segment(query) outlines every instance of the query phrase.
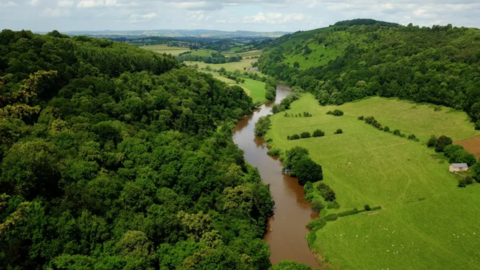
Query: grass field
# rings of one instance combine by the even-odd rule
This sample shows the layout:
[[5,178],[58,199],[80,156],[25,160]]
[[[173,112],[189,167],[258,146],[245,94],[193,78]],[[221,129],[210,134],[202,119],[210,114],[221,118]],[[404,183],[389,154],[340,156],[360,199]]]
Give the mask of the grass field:
[[230,85],[237,85],[243,88],[247,94],[251,97],[252,97],[253,103],[257,103],[259,104],[263,103],[267,101],[265,97],[266,92],[265,88],[266,84],[263,82],[254,80],[247,78],[241,78],[245,80],[245,83],[236,84],[236,82],[232,80],[222,76],[218,73],[217,72],[209,71],[202,69],[204,70],[199,70],[199,71],[210,74],[215,78],[226,83]]
[[259,60],[257,59],[243,59],[243,60],[239,62],[235,62],[220,64],[208,64],[201,62],[197,62],[185,61],[185,64],[189,65],[193,65],[197,64],[199,68],[205,68],[209,66],[213,69],[217,69],[217,70],[223,67],[228,71],[233,72],[236,70],[244,71],[244,68],[248,68],[252,67],[252,63],[256,62]]
[[[463,189],[457,187],[457,178],[448,172],[448,163],[424,144],[429,135],[447,135],[457,140],[478,135],[465,113],[444,108],[440,111],[435,111],[433,106],[421,105],[390,99],[372,98],[336,107],[321,107],[312,95],[306,94],[298,101],[294,102],[288,113],[301,113],[307,111],[314,115],[310,118],[284,117],[283,112],[272,117],[272,128],[265,138],[273,140],[272,145],[286,151],[295,146],[307,148],[312,159],[323,166],[325,182],[333,188],[341,208],[334,211],[343,211],[355,208],[362,209],[365,204],[372,206],[382,206],[384,210],[341,218],[328,224],[316,233],[317,237],[312,248],[333,265],[345,269],[480,269],[480,185],[476,184]],[[414,142],[376,129],[356,119],[361,115],[373,115],[381,123],[393,129],[399,129],[406,134],[415,133],[422,141]],[[326,137],[288,141],[286,136],[305,131],[313,132],[317,128],[326,132]],[[341,117],[326,115],[327,111],[337,108],[344,111],[345,115]],[[334,130],[342,128],[345,134],[333,135]]]
[[261,50],[252,50],[247,52],[241,53],[225,52],[225,56],[233,56],[233,55],[237,56],[241,56],[245,58],[249,57],[258,56],[258,57],[261,56],[262,52]]
[[184,52],[191,51],[187,48],[177,47],[168,47],[167,45],[163,44],[159,45],[155,45],[145,46],[140,47],[140,48],[152,51],[157,53],[164,54],[162,53],[170,54],[174,56],[178,56],[180,54]]

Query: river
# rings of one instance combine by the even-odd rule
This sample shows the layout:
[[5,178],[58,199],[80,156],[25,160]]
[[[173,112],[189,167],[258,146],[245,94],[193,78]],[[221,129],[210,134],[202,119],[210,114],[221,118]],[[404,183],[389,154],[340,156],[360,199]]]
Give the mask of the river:
[[303,187],[299,185],[296,179],[282,173],[282,165],[277,157],[271,157],[267,155],[268,149],[264,140],[260,137],[254,135],[254,130],[255,124],[260,117],[270,114],[272,106],[281,102],[291,91],[290,87],[283,85],[278,85],[276,98],[275,102],[271,102],[264,105],[238,122],[234,132],[233,139],[240,149],[244,150],[244,156],[248,163],[258,168],[264,183],[269,184],[272,195],[276,206],[273,217],[269,218],[267,232],[263,239],[270,245],[271,254],[270,259],[273,265],[282,260],[293,260],[318,268],[319,265],[309,248],[306,239],[306,234],[309,232],[305,225],[312,219],[318,217],[318,213],[313,213],[309,202],[304,200]]

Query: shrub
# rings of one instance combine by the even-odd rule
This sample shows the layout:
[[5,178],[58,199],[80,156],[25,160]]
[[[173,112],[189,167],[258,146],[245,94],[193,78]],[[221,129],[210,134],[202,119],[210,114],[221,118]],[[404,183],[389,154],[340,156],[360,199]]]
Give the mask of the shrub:
[[372,116],[367,117],[365,118],[365,122],[368,124],[373,124],[374,122],[375,121],[376,121],[374,117]]
[[325,221],[334,221],[338,219],[338,215],[336,214],[330,214],[324,217]]
[[467,184],[466,179],[461,179],[459,180],[458,181],[458,187],[462,188],[466,187]]
[[358,120],[364,120],[364,116],[360,116],[359,115]]
[[313,137],[323,137],[325,134],[326,133],[321,130],[318,129],[313,132]]
[[370,211],[371,209],[369,205],[367,203],[364,207],[365,211]]
[[438,143],[438,141],[436,137],[437,136],[432,135],[427,143],[427,145],[429,148],[436,147]]
[[343,116],[344,114],[344,112],[340,110],[334,110],[331,114],[335,116]]
[[411,140],[416,140],[417,139],[415,135],[413,134],[412,134],[408,136],[408,139]]
[[343,134],[343,130],[341,129],[337,129],[337,131],[333,134]]
[[268,116],[264,116],[260,118],[259,119],[255,125],[254,132],[256,136],[264,136],[267,132],[270,127],[270,119]]
[[304,132],[302,133],[301,134],[301,138],[310,138],[311,136],[312,135],[308,132]]
[[471,176],[467,176],[465,179],[466,181],[466,185],[470,185],[473,184],[473,180],[474,181],[472,177]]
[[476,130],[480,130],[480,120],[476,122],[475,127]]
[[335,193],[328,185],[324,183],[320,183],[318,187],[318,189],[320,192],[323,198],[327,201],[335,201],[336,197]]
[[327,114],[328,115],[332,115],[332,111],[328,111]]
[[335,201],[331,202],[327,202],[327,209],[339,209],[340,207],[340,205]]
[[300,136],[297,134],[293,134],[295,135],[290,136],[290,140],[296,140],[300,139]]
[[313,229],[319,229],[324,227],[327,223],[323,218],[319,217],[319,218],[314,219],[310,221],[307,225],[308,228]]
[[393,134],[398,136],[402,135],[401,134],[400,130],[396,129],[398,130],[394,130]]
[[273,156],[279,156],[280,154],[280,150],[275,148],[273,148],[267,152],[268,155]]
[[390,132],[390,129],[388,126],[384,127],[383,131],[384,130],[386,132]]
[[317,199],[313,199],[312,203],[311,204],[312,210],[316,212],[320,212],[325,206],[322,202],[321,200]]
[[438,138],[436,148],[436,152],[443,152],[446,146],[451,145],[453,142],[454,141],[450,138],[444,135],[443,135]]

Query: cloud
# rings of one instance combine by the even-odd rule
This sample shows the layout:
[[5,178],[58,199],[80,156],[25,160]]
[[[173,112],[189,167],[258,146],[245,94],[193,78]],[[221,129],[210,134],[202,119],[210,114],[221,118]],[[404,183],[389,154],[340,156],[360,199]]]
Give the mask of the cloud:
[[280,13],[266,13],[260,12],[259,14],[244,17],[243,22],[246,23],[258,23],[277,24],[281,24],[286,23],[292,21],[301,21],[305,19],[305,17],[303,14],[293,13],[284,15]]
[[39,4],[39,0],[30,0],[29,2],[28,0],[28,5],[33,6],[35,6]]
[[158,16],[157,15],[156,13],[148,13],[146,14],[142,14],[144,15],[138,14],[134,14],[130,15],[129,20],[130,22],[135,23],[143,21],[150,20]]
[[70,0],[62,0],[58,1],[58,6],[61,7],[72,7],[74,4],[74,2]]
[[17,4],[11,1],[6,2],[0,1],[0,8],[5,8],[18,6]]
[[104,1],[100,0],[81,0],[77,5],[78,8],[90,8],[95,7],[102,6],[104,5]]
[[42,13],[43,16],[48,17],[64,17],[69,16],[70,13],[69,10],[60,8],[46,8]]
[[330,0],[0,0],[0,19],[2,28],[21,29],[30,29],[36,31],[51,31],[53,26],[61,30],[102,30],[106,29],[125,30],[146,30],[155,28],[178,29],[189,29],[193,28],[227,30],[231,31],[240,30],[273,31],[277,30],[288,31],[306,30],[330,25],[338,21],[359,18],[369,18],[406,24],[411,23],[422,26],[430,26],[434,24],[452,24],[456,26],[480,27],[480,0]]

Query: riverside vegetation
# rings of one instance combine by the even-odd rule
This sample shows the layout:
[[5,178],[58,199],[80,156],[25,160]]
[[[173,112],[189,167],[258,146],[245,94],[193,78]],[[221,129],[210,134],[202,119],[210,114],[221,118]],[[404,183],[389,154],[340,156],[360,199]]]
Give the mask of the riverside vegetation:
[[[242,153],[234,144],[231,137],[233,122],[253,110],[252,99],[238,86],[230,86],[208,75],[180,65],[174,58],[139,49],[134,46],[80,36],[71,38],[54,31],[42,36],[27,31],[3,30],[0,34],[0,242],[0,269],[267,269],[271,267],[268,246],[262,239],[266,229],[266,221],[274,205],[267,185],[262,184],[258,171],[245,163]],[[307,269],[293,262],[283,262],[272,269]]]
[[[473,156],[461,147],[450,145],[454,141],[478,136],[480,127],[480,30],[473,28],[459,28],[449,25],[428,27],[408,26],[362,19],[337,23],[330,27],[291,34],[278,39],[264,49],[258,65],[263,72],[293,86],[301,87],[308,93],[291,105],[288,115],[294,115],[307,110],[313,114],[313,118],[288,118],[275,115],[270,118],[270,129],[264,137],[280,154],[299,147],[307,149],[312,160],[322,165],[324,181],[335,193],[335,202],[325,200],[325,188],[322,182],[305,184],[306,198],[312,201],[313,209],[321,212],[321,217],[308,224],[314,231],[308,235],[310,247],[321,254],[324,266],[356,269],[465,268],[478,269],[479,258],[476,246],[480,229],[478,216],[480,184],[473,184],[475,179],[480,182],[480,167]],[[300,130],[310,133],[317,129],[324,131],[326,136],[299,140],[289,140],[289,130]],[[448,172],[448,162],[463,162],[473,165],[468,173],[455,175]],[[323,115],[336,110],[344,111],[343,116],[334,118]],[[390,98],[394,97],[415,102],[411,103]],[[341,136],[333,136],[341,130],[346,132]],[[372,128],[356,119],[365,120]],[[366,118],[361,115],[374,116]]]

